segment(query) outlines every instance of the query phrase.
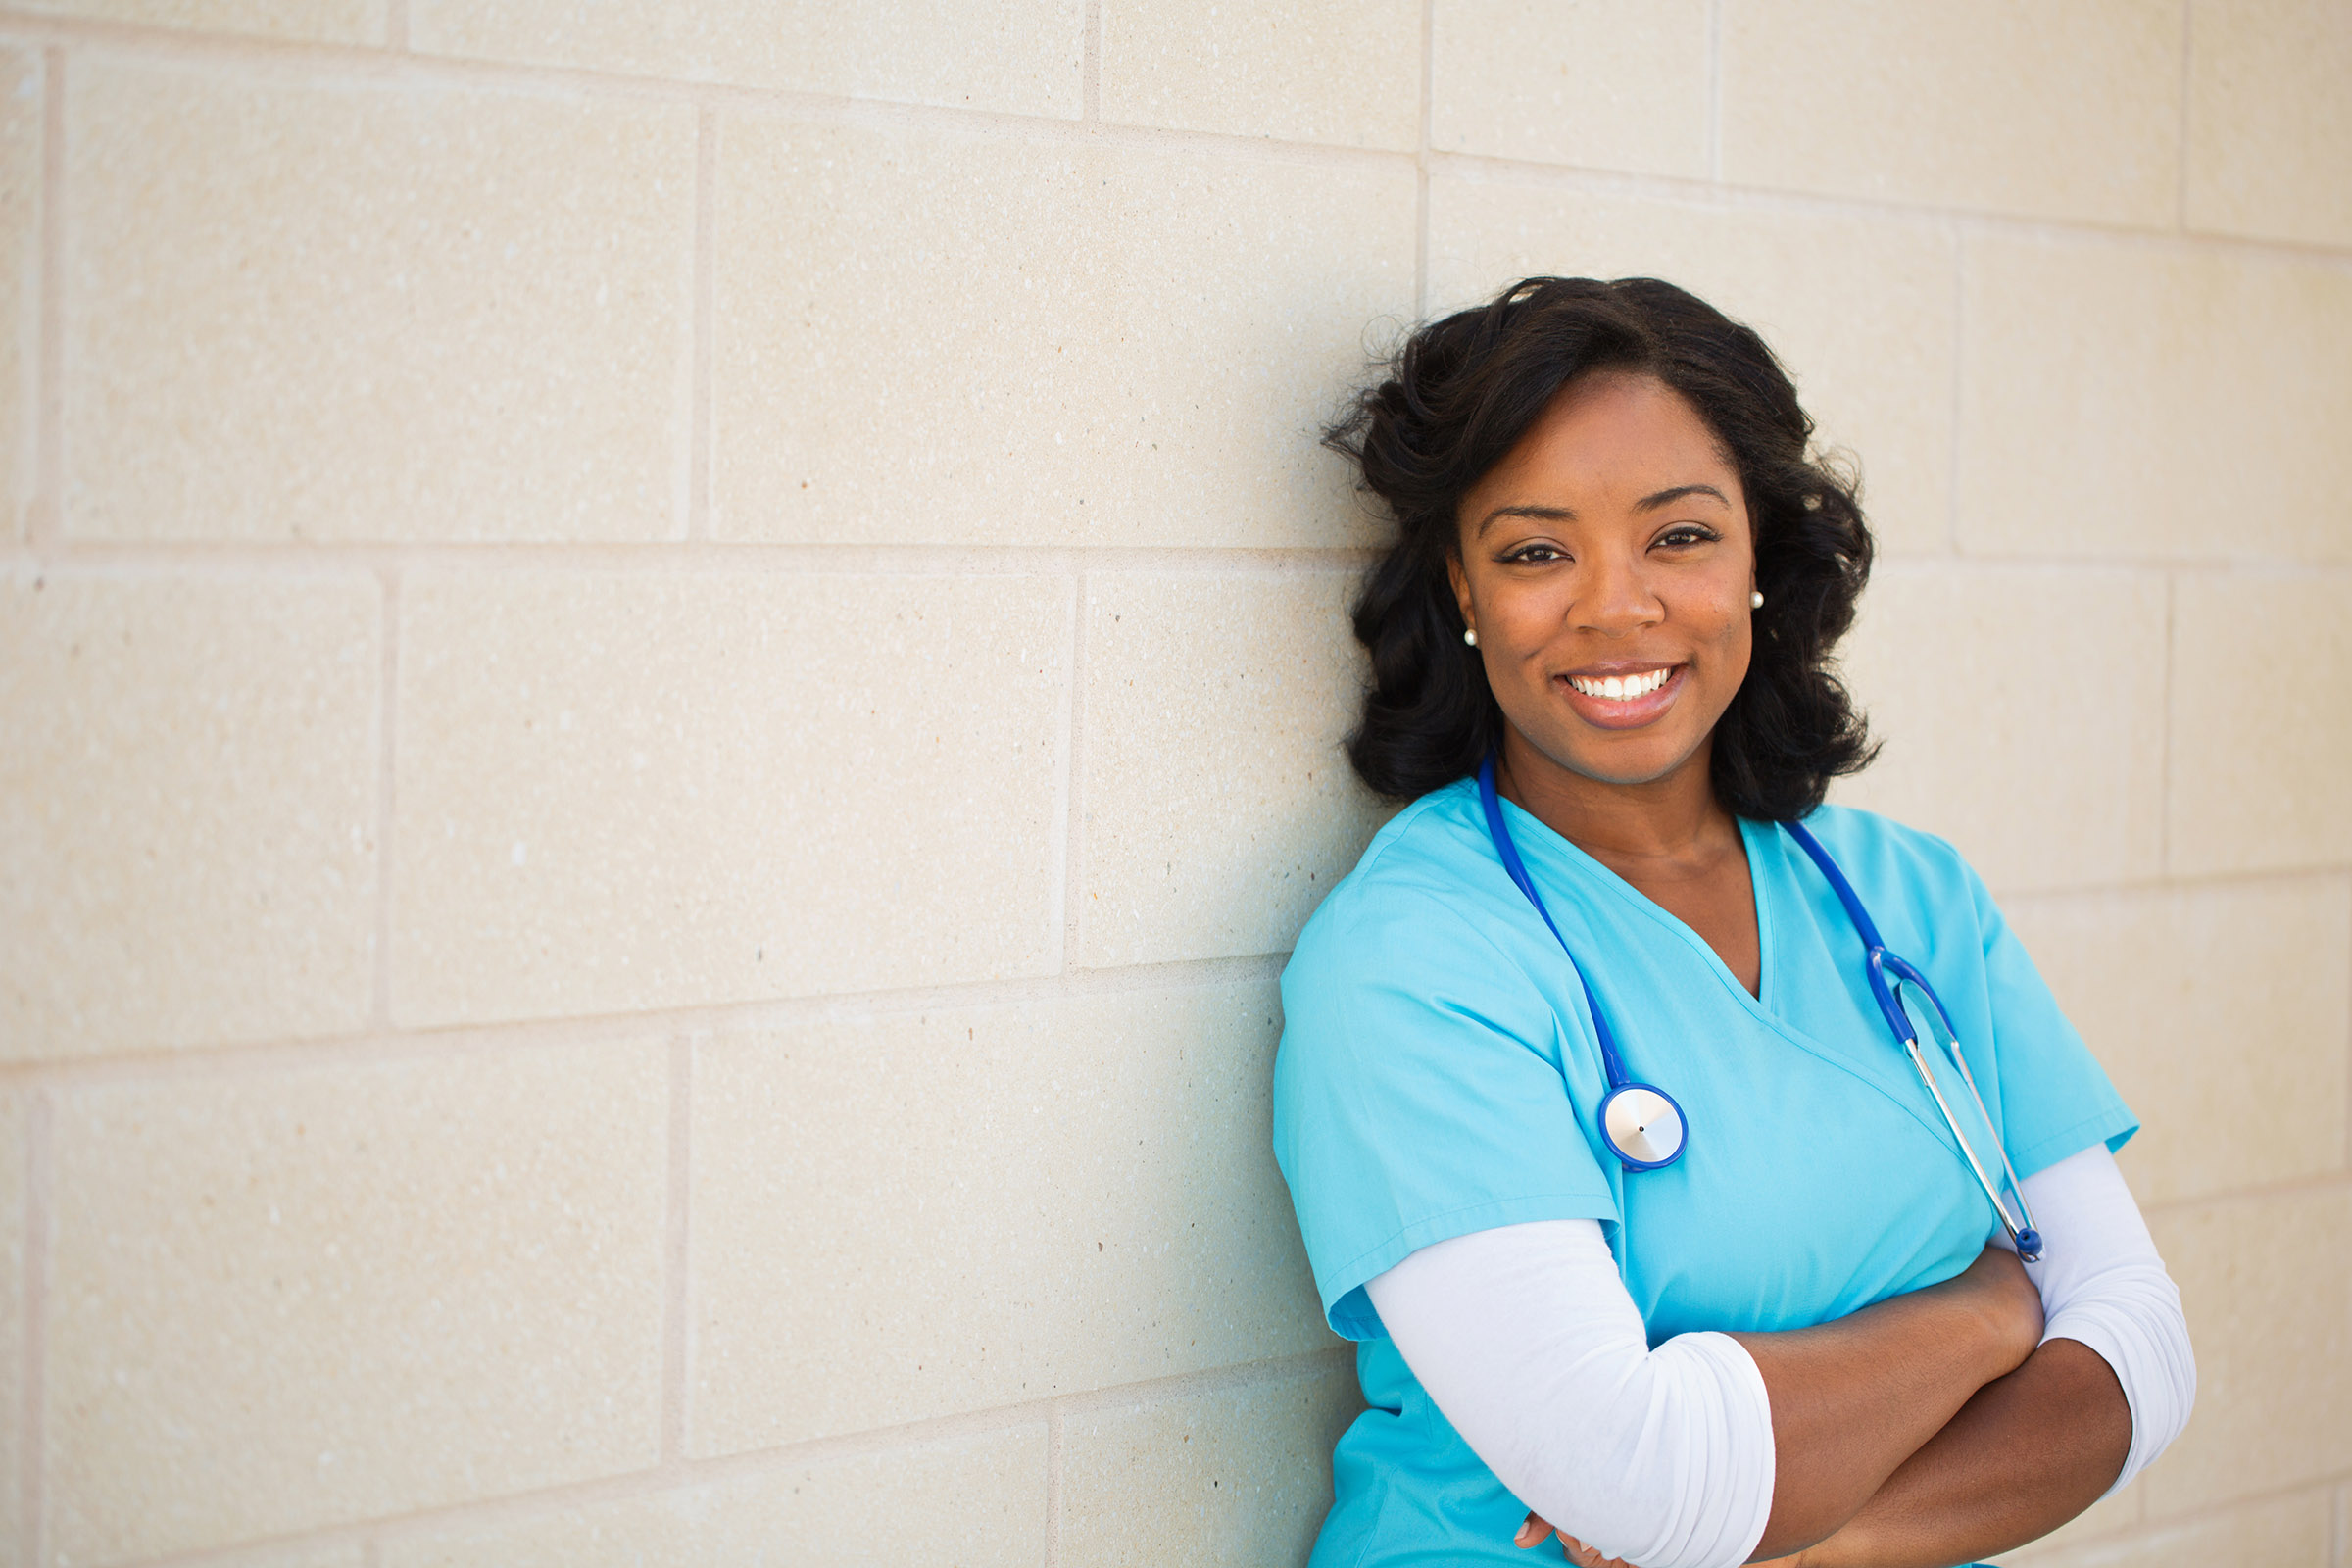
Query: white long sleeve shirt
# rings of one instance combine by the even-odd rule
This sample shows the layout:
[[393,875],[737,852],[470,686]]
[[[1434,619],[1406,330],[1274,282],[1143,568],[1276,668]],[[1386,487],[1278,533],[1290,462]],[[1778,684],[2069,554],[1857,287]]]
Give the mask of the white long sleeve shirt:
[[[1740,1344],[1723,1333],[1683,1333],[1652,1349],[1596,1220],[1577,1219],[1511,1225],[1453,1238],[1417,1250],[1368,1284],[1369,1297],[1404,1361],[1469,1446],[1527,1506],[1591,1546],[1645,1568],[1736,1568],[1752,1554],[1769,1517],[1776,1469],[1769,1396],[1761,1375]],[[2078,1339],[2114,1368],[2132,1417],[2133,1439],[2117,1487],[2150,1463],[2187,1420],[2196,1379],[2180,1299],[2111,1154],[2100,1145],[2027,1178],[2021,1186],[2044,1239],[2044,1260],[2026,1267],[2044,1298],[2045,1337]]]

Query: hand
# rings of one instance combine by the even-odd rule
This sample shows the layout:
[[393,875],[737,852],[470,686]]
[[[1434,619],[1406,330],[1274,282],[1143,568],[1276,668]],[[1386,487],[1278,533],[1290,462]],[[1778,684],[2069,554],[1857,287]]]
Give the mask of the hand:
[[1564,1556],[1580,1568],[1634,1568],[1620,1559],[1605,1557],[1596,1550],[1562,1533],[1556,1532],[1554,1527],[1531,1510],[1514,1538],[1514,1544],[1523,1549],[1535,1546],[1557,1534]]
[[[1604,1557],[1594,1549],[1562,1533],[1531,1510],[1514,1538],[1514,1544],[1523,1549],[1534,1547],[1557,1533],[1565,1558],[1582,1568],[1634,1568],[1620,1559]],[[1805,1568],[1805,1552],[1800,1552],[1760,1563],[1751,1563],[1747,1568]]]

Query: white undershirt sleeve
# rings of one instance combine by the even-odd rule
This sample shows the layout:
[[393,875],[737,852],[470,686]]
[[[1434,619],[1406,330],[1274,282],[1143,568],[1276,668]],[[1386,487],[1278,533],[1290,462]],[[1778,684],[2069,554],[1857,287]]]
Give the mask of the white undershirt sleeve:
[[[1495,1228],[1433,1244],[1367,1283],[1373,1303],[1407,1365],[1469,1446],[1523,1503],[1589,1545],[1645,1568],[1735,1568],[1751,1554],[1768,1521],[1776,1465],[1768,1392],[1745,1348],[1722,1333],[1685,1333],[1652,1349],[1596,1221],[1559,1220]],[[2112,1155],[2101,1145],[2063,1160],[2020,1184],[2044,1239],[2044,1259],[2027,1268],[2043,1297],[2046,1339],[2070,1338],[2087,1346],[2114,1369],[2132,1417],[2133,1439],[2116,1487],[2127,1484],[2180,1433],[2193,1402],[2196,1373],[2179,1298]]]
[[2043,1260],[2026,1267],[2042,1295],[2045,1316],[2044,1340],[2067,1337],[2087,1346],[2114,1369],[2132,1418],[2132,1441],[2115,1488],[2124,1486],[2160,1453],[2184,1426],[2194,1401],[2196,1374],[2179,1291],[2170,1279],[2115,1159],[2103,1145],[2096,1145],[2021,1181],[2020,1187],[2043,1240]]
[[1653,1349],[1596,1221],[1581,1219],[1512,1225],[1461,1236],[1417,1250],[1366,1286],[1374,1305],[1409,1369],[1472,1450],[1521,1501],[1565,1533],[1605,1553],[1647,1568],[1739,1568],[1756,1548],[1769,1515],[1776,1473],[1769,1397],[1761,1375],[1742,1346],[1723,1333],[1685,1333]]

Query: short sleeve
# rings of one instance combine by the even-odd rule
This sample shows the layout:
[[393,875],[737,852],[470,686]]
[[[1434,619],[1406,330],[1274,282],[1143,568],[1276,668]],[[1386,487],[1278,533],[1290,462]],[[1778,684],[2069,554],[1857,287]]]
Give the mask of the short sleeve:
[[2000,1109],[2010,1160],[2021,1180],[2099,1142],[2118,1152],[2140,1126],[2058,1003],[1973,868],[1966,873],[1984,948],[1986,990],[1998,1065]]
[[1285,1025],[1274,1076],[1274,1140],[1329,1323],[1344,1338],[1367,1340],[1383,1332],[1362,1285],[1420,1248],[1459,1235],[1528,1221],[1618,1217],[1614,1197],[1580,1124],[1562,1062],[1579,1050],[1580,1018],[1563,1019],[1545,994],[1461,912],[1433,898],[1372,888],[1333,901],[1309,925],[1282,979]]

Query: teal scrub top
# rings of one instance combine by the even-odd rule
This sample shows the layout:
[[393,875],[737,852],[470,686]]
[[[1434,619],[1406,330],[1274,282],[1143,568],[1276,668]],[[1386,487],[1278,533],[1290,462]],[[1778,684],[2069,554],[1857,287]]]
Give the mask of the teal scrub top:
[[[1490,1227],[1577,1217],[1599,1220],[1653,1346],[1689,1330],[1779,1331],[1816,1324],[1956,1275],[1978,1256],[1998,1221],[1869,992],[1860,938],[1821,873],[1778,825],[1741,820],[1761,950],[1760,995],[1751,996],[1697,934],[1532,815],[1503,804],[1520,854],[1613,1029],[1629,1074],[1676,1097],[1688,1120],[1685,1155],[1665,1169],[1628,1174],[1599,1140],[1594,1115],[1607,1087],[1584,992],[1555,939],[1501,867],[1484,822],[1474,778],[1425,795],[1387,825],[1308,922],[1282,979],[1285,1026],[1274,1074],[1274,1140],[1330,1327],[1354,1342],[1366,1408],[1334,1453],[1335,1497],[1311,1568],[1530,1561],[1510,1541],[1525,1512],[1435,1408],[1386,1336],[1363,1285],[1421,1247]],[[1915,962],[1936,987],[2020,1179],[2100,1142],[2119,1149],[2138,1126],[1968,865],[1946,842],[1866,811],[1826,806],[1805,820],[1853,883],[1890,950]],[[1947,1062],[1938,1075],[1984,1156],[1991,1140]]]

